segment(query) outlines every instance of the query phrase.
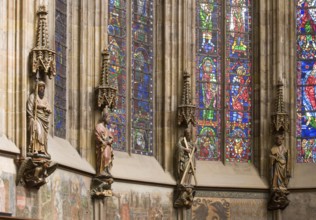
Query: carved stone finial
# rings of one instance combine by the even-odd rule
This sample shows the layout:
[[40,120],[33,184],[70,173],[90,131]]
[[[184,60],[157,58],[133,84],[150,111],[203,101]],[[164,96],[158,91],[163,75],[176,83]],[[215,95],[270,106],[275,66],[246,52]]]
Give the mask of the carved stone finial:
[[271,115],[272,121],[273,131],[278,131],[282,130],[286,132],[290,131],[289,130],[289,116],[285,111],[284,103],[283,98],[283,84],[280,80],[277,85],[277,98],[275,104],[275,112]]
[[195,117],[195,109],[196,109],[195,105],[193,105],[192,101],[191,92],[190,75],[189,73],[185,71],[183,74],[183,90],[181,102],[182,102],[178,108],[178,123],[179,125],[183,125],[186,127],[188,127],[190,123],[192,123],[194,126],[196,122]]
[[114,79],[114,83],[110,83],[109,76],[109,59],[110,55],[108,50],[109,49],[105,48],[102,53],[102,67],[101,72],[100,83],[97,89],[98,91],[98,96],[97,101],[98,107],[102,108],[102,109],[106,107],[107,105],[110,109],[114,109],[116,107],[117,91],[117,83],[116,79]]
[[36,36],[36,44],[35,48],[32,49],[31,53],[31,57],[32,73],[35,74],[38,72],[46,74],[51,78],[56,75],[56,66],[55,51],[49,48],[49,42],[47,22],[47,15],[48,13],[46,9],[46,6],[40,6],[38,12],[37,11],[38,18]]

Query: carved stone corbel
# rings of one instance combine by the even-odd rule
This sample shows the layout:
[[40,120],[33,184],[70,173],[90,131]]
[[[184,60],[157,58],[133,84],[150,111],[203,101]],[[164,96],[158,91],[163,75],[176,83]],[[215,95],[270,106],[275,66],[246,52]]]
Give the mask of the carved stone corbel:
[[186,186],[179,184],[178,183],[174,192],[174,208],[183,208],[190,209],[192,206],[195,194],[194,187],[192,186]]
[[52,162],[52,161],[40,158],[34,158],[28,157],[24,159],[19,159],[15,160],[16,163],[19,168],[18,171],[16,179],[16,186],[20,183],[26,187],[29,188],[34,188],[39,189],[42,185],[46,184],[46,177],[47,177],[53,173],[56,169],[58,165],[57,163]]
[[16,184],[22,183],[25,187],[38,189],[46,183],[46,178],[56,170],[58,164],[51,161],[51,157],[47,151],[47,147],[49,123],[49,117],[52,112],[45,94],[46,83],[44,82],[47,74],[50,79],[56,74],[55,52],[49,48],[47,28],[47,22],[46,18],[48,13],[45,6],[40,6],[37,13],[38,17],[38,21],[36,33],[36,46],[32,50],[30,54],[31,60],[31,71],[33,76],[35,73],[35,91],[29,95],[27,102],[28,134],[28,146],[26,150],[26,155],[21,155],[23,156],[15,161],[18,168],[16,180]]
[[278,86],[277,96],[275,108],[276,110],[271,117],[272,121],[272,131],[275,139],[272,147],[270,151],[270,168],[271,172],[270,185],[270,199],[268,205],[268,209],[271,210],[285,209],[288,205],[290,201],[287,197],[289,193],[287,187],[291,176],[290,173],[290,162],[288,154],[289,150],[285,145],[284,147],[285,133],[289,131],[289,117],[284,108],[283,95],[283,85],[280,81],[277,86]]

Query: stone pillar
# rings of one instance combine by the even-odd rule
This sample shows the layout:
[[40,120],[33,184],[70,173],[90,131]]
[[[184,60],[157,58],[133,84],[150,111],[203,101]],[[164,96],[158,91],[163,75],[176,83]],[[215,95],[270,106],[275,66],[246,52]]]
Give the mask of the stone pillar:
[[[177,107],[180,102],[181,94],[182,87],[181,86],[183,67],[183,35],[184,34],[183,27],[183,21],[184,13],[183,9],[186,1],[173,0],[169,1],[161,1],[162,6],[162,11],[164,26],[163,32],[162,49],[160,54],[162,54],[161,60],[163,69],[161,71],[161,81],[166,83],[161,84],[159,89],[162,93],[158,94],[158,107],[160,110],[156,116],[161,117],[162,122],[157,125],[161,127],[161,142],[156,144],[159,146],[163,146],[161,150],[161,163],[164,169],[171,171],[172,169],[172,158],[177,137],[177,132],[173,129],[177,127]],[[156,65],[160,65],[158,62]]]
[[[271,115],[274,110],[274,103],[276,96],[276,86],[279,80],[284,83],[284,93],[285,111],[290,112],[291,124],[291,134],[295,136],[295,108],[290,108],[289,104],[291,100],[295,100],[295,93],[294,89],[295,81],[295,65],[294,52],[295,48],[294,44],[295,40],[295,17],[294,2],[289,3],[287,0],[269,0],[267,1],[260,1],[259,7],[260,15],[260,65],[259,69],[260,75],[260,104],[260,157],[260,174],[266,177],[270,185],[270,166],[268,153],[273,145],[273,137],[271,131]],[[295,142],[295,138],[286,136],[285,146],[292,146],[288,149],[289,153],[289,158],[292,158]],[[279,210],[272,213],[273,219],[282,219],[282,214]],[[293,107],[295,103],[291,103]],[[291,113],[290,109],[293,109]]]
[[34,20],[36,1],[20,1],[0,0],[2,6],[0,12],[1,20],[6,22],[1,22],[0,31],[0,74],[1,78],[0,87],[0,119],[1,123],[0,128],[0,136],[5,135],[19,147],[22,151],[22,155],[25,155],[26,141],[26,131],[27,127],[26,120],[26,103],[28,90],[28,63],[29,53],[33,45],[35,24]]

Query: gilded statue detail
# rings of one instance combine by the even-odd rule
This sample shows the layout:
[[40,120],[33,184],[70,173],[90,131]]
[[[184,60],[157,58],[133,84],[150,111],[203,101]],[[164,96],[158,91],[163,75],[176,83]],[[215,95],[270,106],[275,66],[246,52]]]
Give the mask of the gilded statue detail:
[[95,130],[96,145],[97,165],[97,175],[100,176],[111,177],[111,175],[110,171],[112,167],[113,153],[112,145],[113,141],[113,137],[112,133],[107,127],[110,123],[110,119],[109,114],[107,111],[103,111],[103,114],[100,122],[96,125]]
[[107,108],[105,108],[102,113],[101,121],[96,125],[95,129],[96,151],[96,170],[97,174],[92,180],[91,189],[91,193],[92,197],[98,198],[102,198],[106,196],[112,196],[111,185],[113,182],[113,178],[111,174],[112,163],[114,156],[112,147],[113,141],[113,135],[108,127],[110,124],[110,120],[109,113]]

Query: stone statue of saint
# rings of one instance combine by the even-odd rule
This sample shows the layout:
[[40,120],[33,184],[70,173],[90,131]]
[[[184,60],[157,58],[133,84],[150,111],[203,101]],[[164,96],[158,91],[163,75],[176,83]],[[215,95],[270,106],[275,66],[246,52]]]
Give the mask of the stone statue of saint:
[[108,129],[107,125],[108,126],[110,122],[109,114],[107,109],[104,109],[100,122],[96,125],[95,130],[96,145],[97,161],[97,176],[102,177],[108,178],[112,177],[111,173],[110,172],[112,166],[113,154],[112,144],[113,142],[113,137],[112,132]]
[[179,138],[176,149],[175,154],[174,164],[175,170],[175,177],[177,181],[177,185],[175,190],[173,199],[175,208],[184,208],[188,209],[192,206],[195,193],[193,189],[195,187],[191,184],[192,176],[194,177],[195,185],[197,185],[197,182],[195,174],[196,165],[195,164],[195,154],[196,148],[191,141],[191,135],[189,129],[185,129],[183,136]]
[[288,151],[283,142],[284,142],[284,134],[283,132],[279,132],[275,134],[275,144],[271,149],[270,156],[271,160],[272,174],[272,189],[275,190],[287,191],[287,187],[289,180],[289,176],[287,168],[288,162]]
[[30,137],[30,144],[27,151],[28,156],[42,157],[50,159],[50,156],[47,151],[47,144],[49,124],[49,117],[52,112],[50,109],[48,101],[45,95],[45,82],[39,81],[37,84],[37,89],[35,89],[35,92],[30,95],[27,101],[27,113],[29,125]]
[[268,208],[272,210],[279,209],[283,209],[289,204],[289,200],[287,198],[288,192],[287,187],[289,181],[290,175],[288,169],[288,151],[284,144],[285,134],[284,136],[284,131],[278,131],[275,135],[275,143],[271,150],[270,154],[271,162],[271,187],[272,193],[269,204]]
[[[177,146],[175,156],[176,156],[175,161],[176,162],[175,166],[176,170],[175,169],[175,174],[178,184],[185,185],[191,185],[192,174],[195,178],[195,157],[194,154],[196,150],[196,149],[192,142],[191,141],[191,135],[189,129],[185,129],[184,132],[184,136],[180,138],[177,144]],[[195,184],[196,182],[196,178],[195,180]]]

